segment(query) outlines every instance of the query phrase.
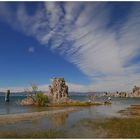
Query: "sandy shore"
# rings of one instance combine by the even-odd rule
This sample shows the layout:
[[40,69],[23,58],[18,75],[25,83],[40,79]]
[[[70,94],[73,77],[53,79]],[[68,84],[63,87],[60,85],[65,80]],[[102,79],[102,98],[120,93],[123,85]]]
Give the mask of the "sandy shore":
[[75,111],[79,109],[78,108],[74,108],[70,107],[71,108],[67,108],[58,110],[45,111],[37,112],[26,113],[16,114],[0,115],[0,124],[8,124],[15,123],[20,121],[33,120],[41,118],[47,116],[45,117],[52,115],[60,113],[69,112]]

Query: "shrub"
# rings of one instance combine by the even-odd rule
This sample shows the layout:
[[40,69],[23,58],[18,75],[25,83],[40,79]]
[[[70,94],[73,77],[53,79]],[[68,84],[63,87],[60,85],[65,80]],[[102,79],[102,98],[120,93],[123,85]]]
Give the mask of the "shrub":
[[37,106],[45,106],[49,101],[48,96],[40,92],[40,93],[35,94],[35,101]]

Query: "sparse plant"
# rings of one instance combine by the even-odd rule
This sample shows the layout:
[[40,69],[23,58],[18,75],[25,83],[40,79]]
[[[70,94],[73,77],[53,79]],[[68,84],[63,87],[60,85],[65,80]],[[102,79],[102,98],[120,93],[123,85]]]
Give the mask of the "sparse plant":
[[37,84],[33,83],[32,82],[31,87],[30,89],[25,89],[26,94],[27,92],[27,96],[28,98],[32,98],[32,99],[35,105],[40,106],[45,106],[47,102],[48,104],[49,101],[48,96],[43,93],[44,92],[38,91],[38,87]]
[[37,103],[34,103],[38,106],[45,106],[48,102],[49,104],[49,101],[48,96],[41,92],[40,92],[36,94],[35,95],[35,102]]

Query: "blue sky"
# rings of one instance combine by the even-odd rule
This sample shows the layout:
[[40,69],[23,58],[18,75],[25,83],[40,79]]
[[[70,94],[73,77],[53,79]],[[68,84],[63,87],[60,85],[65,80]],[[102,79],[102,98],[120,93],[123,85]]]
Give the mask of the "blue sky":
[[45,90],[50,82],[50,78],[55,77],[64,77],[68,83],[71,91],[101,91],[105,90],[109,91],[122,90],[130,90],[135,85],[140,85],[140,70],[139,66],[140,60],[140,42],[139,38],[140,34],[140,2],[61,2],[0,2],[0,82],[0,87],[1,91],[10,88],[21,90],[23,87],[27,87],[32,82],[38,83],[39,87]]
[[0,43],[0,50],[1,48],[0,55],[0,63],[2,64],[1,69],[0,78],[1,76],[0,85],[5,87],[10,86],[25,86],[31,83],[31,82],[35,82],[39,84],[43,84],[48,83],[50,82],[50,78],[55,77],[63,77],[70,82],[73,82],[81,84],[87,84],[89,83],[89,79],[83,74],[71,63],[66,61],[63,57],[59,55],[55,52],[50,51],[47,47],[43,47],[43,45],[40,45],[34,38],[30,37],[27,36],[20,32],[18,32],[12,29],[6,24],[1,23],[0,26],[1,30],[0,34],[0,38],[2,39]]

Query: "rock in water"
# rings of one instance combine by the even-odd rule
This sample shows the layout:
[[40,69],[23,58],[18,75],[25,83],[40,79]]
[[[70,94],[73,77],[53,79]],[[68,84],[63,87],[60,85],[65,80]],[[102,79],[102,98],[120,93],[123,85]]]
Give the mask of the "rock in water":
[[68,96],[68,87],[65,82],[64,78],[54,78],[52,82],[52,85],[49,86],[49,95],[53,101],[57,102],[62,101],[62,100],[67,98]]
[[7,90],[7,92],[5,96],[5,102],[9,102],[11,100],[9,98],[10,94],[10,90]]
[[28,97],[26,98],[22,100],[20,100],[22,101],[18,104],[26,106],[27,104],[27,106],[30,105],[34,105],[35,104],[34,100],[30,97]]
[[134,87],[132,91],[132,96],[135,97],[140,97],[140,87],[134,86]]

